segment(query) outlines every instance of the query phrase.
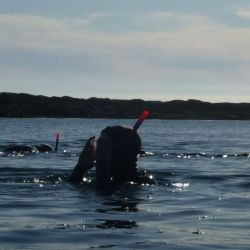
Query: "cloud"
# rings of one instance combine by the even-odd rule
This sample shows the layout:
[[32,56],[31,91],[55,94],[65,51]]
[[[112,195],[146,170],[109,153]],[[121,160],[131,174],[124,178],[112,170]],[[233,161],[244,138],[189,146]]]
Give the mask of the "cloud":
[[[201,15],[185,15],[177,13],[163,12],[146,12],[139,14],[135,12],[128,22],[133,22],[136,29],[131,28],[120,32],[112,31],[112,24],[109,30],[102,29],[101,25],[107,21],[114,25],[119,21],[117,13],[94,13],[84,18],[54,18],[42,16],[20,15],[0,15],[0,51],[6,51],[0,59],[0,65],[21,69],[25,72],[32,70],[32,80],[35,76],[34,72],[39,72],[39,76],[47,74],[47,81],[53,73],[57,72],[58,81],[61,73],[69,82],[72,78],[79,83],[84,80],[98,84],[104,84],[107,89],[127,92],[131,91],[135,85],[141,86],[151,94],[156,95],[150,86],[155,83],[155,89],[163,92],[167,89],[171,89],[172,84],[180,84],[176,87],[172,87],[174,92],[184,93],[192,91],[190,85],[208,92],[211,88],[218,89],[217,85],[209,85],[212,81],[221,83],[221,92],[225,91],[225,86],[240,80],[245,85],[249,79],[250,53],[249,45],[250,33],[250,28],[238,28],[226,26],[217,21]],[[5,82],[9,76],[5,74]],[[6,53],[10,55],[8,61]],[[120,18],[125,18],[121,13]]]
[[242,9],[243,8],[239,9],[236,11],[236,15],[241,18],[244,19],[250,19],[250,8],[246,8]]
[[[104,32],[100,30],[91,29],[91,23],[100,18],[108,18],[113,15],[110,13],[95,13],[89,16],[85,19],[74,18],[68,19],[60,19],[37,16],[0,15],[0,48],[8,48],[23,49],[36,52],[67,54],[83,54],[87,53],[96,56],[110,56],[117,57],[129,55],[133,57],[141,57],[145,59],[143,55],[161,58],[165,56],[178,58],[182,57],[199,58],[216,58],[220,60],[232,58],[230,59],[248,60],[250,53],[247,42],[250,37],[250,29],[239,29],[227,27],[210,20],[205,17],[181,15],[175,13],[153,12],[144,14],[145,20],[148,19],[148,30],[140,30],[117,33],[113,32]],[[178,28],[170,30],[164,26],[164,22],[171,19],[178,24]],[[158,23],[158,30],[152,29]]]

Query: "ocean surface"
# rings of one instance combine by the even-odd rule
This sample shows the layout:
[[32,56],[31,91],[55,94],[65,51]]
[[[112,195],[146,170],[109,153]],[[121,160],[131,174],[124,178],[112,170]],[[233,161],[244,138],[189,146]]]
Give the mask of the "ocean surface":
[[[138,158],[138,168],[147,170],[157,181],[158,185],[124,185],[110,194],[98,194],[94,187],[93,171],[89,173],[89,179],[82,186],[75,186],[68,183],[67,178],[71,172],[86,141],[90,136],[99,135],[102,128],[109,125],[125,124],[133,126],[135,120],[93,119],[0,119],[0,249],[97,249],[101,248],[112,249],[222,249],[250,249],[250,159],[248,154],[250,150],[250,121],[240,121],[146,120],[139,130],[142,140],[144,150],[154,153],[154,155]],[[55,146],[55,137],[58,131],[61,135],[58,152],[27,154],[8,154],[1,151],[10,144],[33,144],[48,143]]]

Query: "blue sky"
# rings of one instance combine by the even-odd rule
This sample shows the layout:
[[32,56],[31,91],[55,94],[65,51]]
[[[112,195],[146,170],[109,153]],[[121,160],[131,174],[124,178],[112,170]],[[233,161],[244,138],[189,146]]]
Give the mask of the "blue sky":
[[250,0],[244,0],[121,0],[16,0],[0,0],[0,91],[19,92],[51,96],[62,96],[66,95],[81,98],[98,97],[126,99],[138,98],[149,100],[197,99],[214,102],[250,102]]

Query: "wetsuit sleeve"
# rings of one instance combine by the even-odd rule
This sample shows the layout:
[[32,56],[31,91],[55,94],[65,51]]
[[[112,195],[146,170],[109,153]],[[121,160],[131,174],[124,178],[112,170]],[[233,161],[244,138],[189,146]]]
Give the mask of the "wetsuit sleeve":
[[90,169],[94,167],[95,151],[95,145],[94,141],[95,137],[92,137],[88,139],[84,148],[79,157],[78,162],[75,167],[68,180],[69,182],[77,184],[80,184],[82,181],[84,173],[88,171]]
[[98,140],[97,148],[96,153],[96,187],[99,189],[107,189],[111,186],[112,182],[111,173],[111,163],[112,145],[112,141],[110,137],[107,133],[103,132],[102,132],[100,137]]

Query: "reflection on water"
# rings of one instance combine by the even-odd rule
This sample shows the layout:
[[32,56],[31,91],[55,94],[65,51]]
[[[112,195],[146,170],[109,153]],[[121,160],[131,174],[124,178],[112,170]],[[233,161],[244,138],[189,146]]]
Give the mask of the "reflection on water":
[[138,227],[137,223],[136,222],[131,220],[127,221],[119,220],[107,220],[102,223],[96,226],[99,228],[105,229],[114,228],[126,229],[130,229]]
[[[250,122],[212,121],[170,121],[148,120],[140,129],[144,150],[154,154],[144,154],[148,157],[140,157],[138,164],[139,170],[147,170],[157,181],[157,185],[137,185],[127,184],[108,193],[96,193],[95,186],[94,170],[85,177],[82,185],[72,185],[67,182],[68,177],[87,138],[93,135],[98,136],[101,129],[108,125],[121,124],[134,124],[132,120],[72,119],[0,119],[0,244],[2,249],[85,249],[99,248],[132,249],[207,249],[248,249],[250,244],[250,228],[249,213],[250,207],[249,178],[250,126]],[[3,148],[11,144],[28,144],[33,145],[43,143],[54,145],[54,134],[59,131],[62,135],[58,152],[19,154],[3,153]]]

